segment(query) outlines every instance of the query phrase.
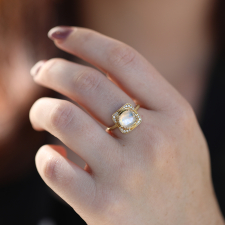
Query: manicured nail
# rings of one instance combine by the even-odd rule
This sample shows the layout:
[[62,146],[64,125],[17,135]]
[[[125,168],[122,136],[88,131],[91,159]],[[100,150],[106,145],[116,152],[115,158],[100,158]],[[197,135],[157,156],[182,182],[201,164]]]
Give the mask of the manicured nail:
[[73,28],[71,27],[64,26],[61,26],[53,28],[48,32],[48,37],[53,40],[65,40],[73,30]]
[[33,77],[37,75],[41,68],[44,64],[46,61],[47,60],[42,60],[38,62],[31,68],[30,73]]

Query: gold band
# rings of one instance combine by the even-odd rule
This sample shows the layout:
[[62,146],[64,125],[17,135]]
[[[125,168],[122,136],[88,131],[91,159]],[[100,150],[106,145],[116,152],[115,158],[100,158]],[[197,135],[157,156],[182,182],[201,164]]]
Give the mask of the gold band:
[[136,112],[140,107],[140,105],[136,105],[135,110]]
[[[137,112],[138,108],[139,110],[140,105],[136,105],[135,108],[129,103],[127,103],[124,105],[119,109],[112,115],[112,120],[114,121],[115,125],[112,126],[107,128],[106,131],[110,131],[118,127],[122,133],[128,133],[140,124],[142,120],[140,116]],[[132,116],[133,121],[132,122],[130,126],[129,124],[125,126],[124,125],[120,123],[120,116],[125,112],[126,112],[129,111],[128,114],[129,112]]]
[[115,124],[112,126],[107,128],[107,131],[113,130],[114,129],[118,127],[118,126],[119,125]]

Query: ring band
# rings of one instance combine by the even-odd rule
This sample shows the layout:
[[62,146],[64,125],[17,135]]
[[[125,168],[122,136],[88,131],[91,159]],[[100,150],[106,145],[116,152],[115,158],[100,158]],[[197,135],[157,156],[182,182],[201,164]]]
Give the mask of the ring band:
[[127,103],[124,105],[119,109],[112,115],[112,119],[114,122],[116,124],[108,128],[105,130],[110,131],[118,127],[121,132],[124,133],[128,133],[138,126],[141,122],[142,120],[140,116],[137,111],[139,109],[140,105],[136,105],[134,108],[130,103]]

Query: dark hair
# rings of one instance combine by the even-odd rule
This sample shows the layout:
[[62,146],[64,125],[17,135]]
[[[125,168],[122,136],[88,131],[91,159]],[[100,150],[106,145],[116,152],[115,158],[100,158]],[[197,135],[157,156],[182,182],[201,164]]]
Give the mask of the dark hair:
[[43,58],[56,56],[56,50],[60,56],[63,54],[61,51],[57,50],[51,42],[47,37],[47,32],[53,27],[59,25],[79,25],[79,19],[78,10],[74,13],[75,9],[79,8],[78,3],[80,1],[70,0],[46,0],[42,1],[24,0],[0,0],[0,62],[8,57],[6,53],[10,51],[10,47],[12,43],[19,40],[23,42],[27,46],[30,51],[31,56],[36,61]]

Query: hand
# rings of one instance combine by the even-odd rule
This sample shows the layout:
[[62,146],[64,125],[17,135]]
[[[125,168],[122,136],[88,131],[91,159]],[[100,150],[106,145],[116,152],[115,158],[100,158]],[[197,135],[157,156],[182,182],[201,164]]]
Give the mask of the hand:
[[[81,28],[58,27],[50,31],[50,36],[59,48],[83,59],[106,73],[107,78],[96,69],[59,59],[52,59],[33,69],[35,82],[59,92],[75,101],[89,113],[87,113],[72,103],[64,100],[45,98],[38,99],[30,111],[30,117],[33,127],[37,130],[46,130],[58,138],[83,159],[87,164],[84,170],[67,159],[65,151],[62,147],[46,145],[39,150],[36,157],[37,168],[44,181],[59,195],[90,225],[112,225],[127,224],[132,225],[147,224],[156,225],[224,224],[215,198],[210,175],[209,155],[206,142],[197,122],[192,109],[185,99],[155,70],[151,64],[132,48],[120,42],[90,30]],[[138,112],[142,118],[142,123],[128,134],[122,134],[118,128],[110,132],[106,132],[98,122],[107,127],[114,125],[110,116],[125,103],[140,104]]]

